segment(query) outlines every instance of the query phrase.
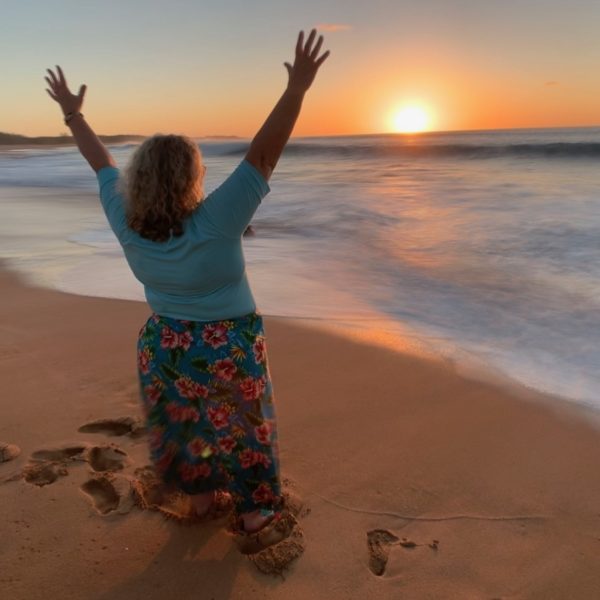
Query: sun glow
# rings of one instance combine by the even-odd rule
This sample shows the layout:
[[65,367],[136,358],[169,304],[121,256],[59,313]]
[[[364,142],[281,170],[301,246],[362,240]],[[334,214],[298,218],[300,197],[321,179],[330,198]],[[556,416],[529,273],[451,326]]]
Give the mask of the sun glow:
[[393,113],[391,120],[391,130],[397,133],[416,133],[429,130],[431,126],[431,121],[430,116],[427,111],[423,107],[415,105],[411,105],[399,109]]

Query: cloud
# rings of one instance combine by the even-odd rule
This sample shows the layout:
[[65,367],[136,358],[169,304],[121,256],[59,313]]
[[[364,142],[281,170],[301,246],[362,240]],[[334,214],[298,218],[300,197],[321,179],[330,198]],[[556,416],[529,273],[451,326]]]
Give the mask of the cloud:
[[326,32],[334,32],[350,30],[352,29],[352,26],[347,24],[327,23],[316,24],[315,28],[319,31]]
[[544,85],[548,87],[557,86],[558,86],[561,84],[557,81],[553,81],[553,80],[551,81],[546,81]]

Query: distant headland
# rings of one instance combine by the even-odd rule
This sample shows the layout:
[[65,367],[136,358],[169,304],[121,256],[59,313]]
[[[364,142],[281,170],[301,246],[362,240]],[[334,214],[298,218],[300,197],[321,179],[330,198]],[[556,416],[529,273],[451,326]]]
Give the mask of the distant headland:
[[[0,132],[0,145],[8,146],[12,145],[17,146],[43,146],[66,145],[75,145],[74,139],[69,135],[28,137],[24,135]],[[138,142],[143,140],[150,136],[132,135],[100,135],[98,136],[103,143],[110,144],[122,144],[130,142]],[[229,135],[212,135],[198,137],[193,139],[241,139],[237,136]]]

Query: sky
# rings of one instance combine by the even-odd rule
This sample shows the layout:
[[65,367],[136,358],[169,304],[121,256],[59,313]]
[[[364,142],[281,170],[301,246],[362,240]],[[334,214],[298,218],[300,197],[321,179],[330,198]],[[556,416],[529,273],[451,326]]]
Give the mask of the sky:
[[194,137],[213,135],[253,136],[285,88],[287,77],[283,62],[292,60],[297,31],[319,28],[331,53],[308,93],[294,135],[300,136],[378,133],[392,131],[394,114],[405,105],[417,105],[427,111],[431,130],[457,130],[600,125],[600,0],[179,0],[43,0],[0,0],[0,131],[30,135],[58,135],[66,131],[58,106],[45,94],[44,69],[60,63],[73,89],[84,83],[88,86],[83,112],[98,134],[182,133]]

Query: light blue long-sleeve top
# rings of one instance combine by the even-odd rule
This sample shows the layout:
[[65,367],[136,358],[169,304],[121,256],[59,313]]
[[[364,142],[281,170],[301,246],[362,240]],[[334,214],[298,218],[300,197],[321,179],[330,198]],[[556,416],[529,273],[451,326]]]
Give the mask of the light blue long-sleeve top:
[[160,243],[144,238],[127,226],[125,200],[118,189],[119,171],[116,167],[104,167],[97,172],[101,202],[110,225],[122,246],[127,261],[136,278],[143,284],[147,301],[153,311],[160,315],[184,320],[207,321],[239,317],[255,311],[256,305],[247,279],[242,244],[242,235],[263,198],[270,191],[267,181],[251,164],[244,160],[222,185],[208,195],[185,221],[183,234]]

